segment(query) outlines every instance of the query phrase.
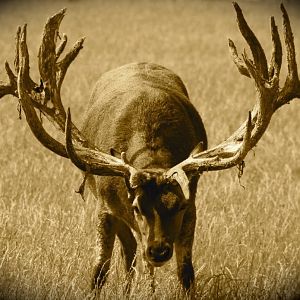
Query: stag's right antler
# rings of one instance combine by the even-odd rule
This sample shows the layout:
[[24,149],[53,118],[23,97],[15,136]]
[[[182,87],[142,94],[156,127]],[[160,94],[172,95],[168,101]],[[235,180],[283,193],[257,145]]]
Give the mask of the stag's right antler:
[[249,151],[255,146],[264,133],[268,126],[272,116],[278,108],[296,98],[300,98],[300,84],[297,69],[295,49],[293,35],[288,15],[282,3],[281,8],[283,15],[283,19],[284,37],[287,55],[288,74],[283,89],[279,85],[279,77],[282,61],[282,47],[277,27],[273,16],[271,19],[271,30],[273,46],[273,51],[271,60],[268,66],[264,50],[255,35],[250,28],[247,23],[238,4],[234,2],[233,4],[237,15],[237,21],[240,31],[250,47],[253,57],[253,61],[247,57],[246,51],[242,55],[242,59],[238,56],[236,48],[233,42],[229,39],[229,47],[235,64],[241,74],[254,79],[257,92],[257,102],[249,115],[248,119],[243,123],[239,129],[223,142],[215,147],[202,152],[193,152],[187,159],[170,169],[165,175],[168,177],[184,172],[189,173],[197,173],[207,171],[221,170],[242,164],[244,159]]
[[[135,172],[134,168],[128,165],[124,152],[120,159],[100,151],[97,147],[86,140],[82,134],[71,121],[71,115],[68,111],[68,118],[62,103],[60,93],[62,84],[68,68],[83,47],[84,38],[76,42],[72,50],[70,51],[60,60],[59,59],[65,48],[67,41],[67,36],[63,35],[60,45],[56,48],[57,40],[59,37],[59,26],[65,14],[65,8],[50,18],[49,18],[45,26],[41,45],[39,50],[38,61],[39,70],[41,78],[41,85],[36,84],[29,76],[29,57],[26,39],[26,25],[18,29],[16,37],[16,53],[14,66],[15,68],[16,76],[6,61],[5,67],[9,80],[9,84],[0,83],[0,98],[6,95],[10,94],[18,98],[21,104],[25,114],[27,122],[36,138],[47,148],[58,155],[69,158],[81,169],[92,174],[103,175],[124,176],[128,181],[131,174]],[[63,132],[66,130],[66,146],[59,142],[48,134],[43,127],[42,123],[36,112],[36,109],[46,116],[54,126]]]

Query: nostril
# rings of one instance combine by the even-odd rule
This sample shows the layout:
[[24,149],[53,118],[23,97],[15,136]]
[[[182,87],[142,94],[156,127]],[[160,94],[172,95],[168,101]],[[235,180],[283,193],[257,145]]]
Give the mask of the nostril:
[[160,256],[161,251],[160,248],[161,247],[149,246],[148,251],[149,256],[154,258]]
[[148,248],[148,256],[152,259],[156,261],[163,261],[168,260],[171,256],[172,250],[170,246],[168,245],[161,245],[162,244],[155,246],[156,245],[150,246]]
[[150,256],[150,257],[154,256],[154,247],[150,246],[149,246],[147,250],[148,256]]
[[160,247],[157,252],[157,256],[156,258],[162,261],[166,260],[170,258],[171,248],[167,246],[163,247]]
[[158,250],[161,250],[159,252],[159,256],[162,257],[167,257],[168,256],[170,252],[170,248],[169,247],[165,247]]

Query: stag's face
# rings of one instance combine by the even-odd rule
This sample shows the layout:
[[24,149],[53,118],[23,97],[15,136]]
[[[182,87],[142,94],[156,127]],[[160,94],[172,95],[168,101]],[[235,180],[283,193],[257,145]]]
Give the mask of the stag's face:
[[163,178],[160,174],[153,175],[142,173],[137,176],[143,178],[133,192],[133,201],[132,206],[135,218],[141,234],[144,254],[146,258],[152,265],[157,267],[162,265],[172,257],[173,251],[173,244],[179,234],[181,227],[184,213],[188,203],[184,196],[180,186],[175,180],[170,181]]

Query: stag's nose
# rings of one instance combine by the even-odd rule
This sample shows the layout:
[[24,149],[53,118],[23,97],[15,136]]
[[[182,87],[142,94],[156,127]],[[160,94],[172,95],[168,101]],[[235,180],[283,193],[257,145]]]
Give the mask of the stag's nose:
[[163,242],[165,243],[159,242],[154,242],[148,247],[147,251],[147,255],[151,262],[157,263],[161,263],[166,261],[170,259],[172,256],[172,247],[169,243]]

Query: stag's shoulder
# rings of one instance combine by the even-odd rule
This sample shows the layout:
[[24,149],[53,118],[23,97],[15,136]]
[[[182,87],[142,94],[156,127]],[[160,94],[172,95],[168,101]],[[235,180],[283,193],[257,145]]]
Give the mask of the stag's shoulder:
[[110,101],[111,99],[128,92],[133,93],[137,93],[142,92],[148,89],[153,89],[166,91],[169,93],[177,93],[182,94],[182,96],[188,98],[188,94],[185,86],[180,77],[170,70],[157,64],[142,62],[140,63],[133,63],[127,64],[109,71],[102,74],[97,82],[92,95],[90,106],[101,97],[102,102]]

